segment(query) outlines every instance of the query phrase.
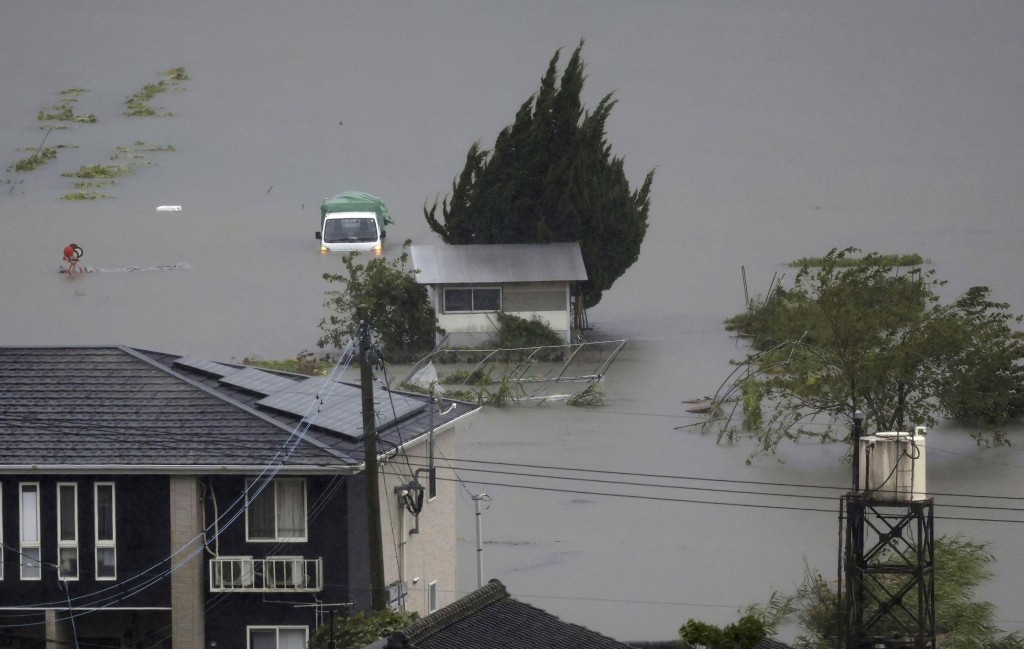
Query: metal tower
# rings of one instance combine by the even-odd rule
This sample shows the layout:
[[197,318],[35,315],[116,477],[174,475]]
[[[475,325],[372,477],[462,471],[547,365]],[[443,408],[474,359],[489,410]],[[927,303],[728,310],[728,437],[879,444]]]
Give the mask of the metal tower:
[[853,491],[843,496],[840,505],[840,519],[842,524],[841,549],[839,649],[936,649],[934,581],[934,554],[933,499],[924,495],[923,436],[919,445],[909,433],[881,434],[877,437],[861,437],[862,414],[858,410],[854,418],[854,468]]

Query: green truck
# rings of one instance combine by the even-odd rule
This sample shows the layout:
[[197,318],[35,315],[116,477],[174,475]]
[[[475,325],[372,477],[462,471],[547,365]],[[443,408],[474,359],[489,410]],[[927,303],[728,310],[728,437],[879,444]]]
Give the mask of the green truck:
[[314,235],[321,242],[320,249],[322,253],[341,251],[345,252],[371,250],[378,254],[382,252],[382,241],[386,236],[386,226],[395,223],[382,199],[363,192],[347,191],[324,200],[321,206],[321,229]]

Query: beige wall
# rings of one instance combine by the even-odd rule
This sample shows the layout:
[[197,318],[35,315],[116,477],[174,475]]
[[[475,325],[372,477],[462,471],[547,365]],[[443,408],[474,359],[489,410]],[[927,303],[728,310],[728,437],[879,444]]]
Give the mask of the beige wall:
[[[400,455],[381,466],[381,500],[385,585],[402,579],[408,586],[407,610],[413,610],[423,615],[427,614],[427,587],[433,581],[437,580],[437,608],[442,607],[458,599],[457,588],[456,543],[456,500],[458,484],[445,459],[453,457],[455,442],[455,426],[435,435],[435,465],[437,469],[437,497],[429,501],[429,492],[425,495],[423,508],[418,519],[419,534],[409,532],[417,523],[416,518],[399,505],[395,487],[410,482],[415,471],[427,466],[427,444],[425,439],[408,451],[408,464],[405,456]],[[424,471],[416,479],[428,489],[428,476]]]
[[[171,599],[172,649],[205,649],[204,616],[204,598],[202,536],[202,505],[200,501],[200,484],[198,476],[170,476],[170,547],[177,552],[172,564],[171,585]],[[191,553],[196,553],[191,559],[185,560]]]

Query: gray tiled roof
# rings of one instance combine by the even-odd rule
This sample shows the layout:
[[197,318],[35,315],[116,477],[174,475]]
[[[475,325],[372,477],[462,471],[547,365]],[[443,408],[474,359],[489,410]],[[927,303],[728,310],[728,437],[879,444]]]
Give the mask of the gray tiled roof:
[[[118,346],[88,347],[0,347],[0,472],[60,470],[65,472],[109,470],[163,472],[203,470],[246,471],[276,461],[283,462],[283,470],[345,472],[359,470],[363,458],[362,441],[302,424],[300,416],[260,409],[255,403],[264,396],[219,382],[216,377],[173,362],[183,357]],[[435,427],[474,408],[463,403],[461,411],[444,416],[422,412],[378,431],[382,451],[425,435],[431,422]],[[273,373],[275,378],[306,378],[284,373]],[[245,366],[221,365],[241,370]]]
[[385,646],[394,649],[449,649],[456,646],[462,649],[628,649],[629,645],[611,639],[581,626],[565,622],[542,610],[511,598],[504,585],[499,580],[491,580],[488,584],[452,604],[416,621],[391,638]]
[[433,246],[425,245],[411,245],[410,252],[412,266],[417,271],[416,280],[422,284],[452,284],[563,281],[584,281],[588,278],[578,243],[554,243],[550,244],[502,244],[448,245]]

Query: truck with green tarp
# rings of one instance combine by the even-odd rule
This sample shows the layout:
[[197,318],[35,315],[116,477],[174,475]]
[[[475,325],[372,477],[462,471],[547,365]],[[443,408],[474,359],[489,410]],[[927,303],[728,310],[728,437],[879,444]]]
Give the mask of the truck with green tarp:
[[382,241],[386,236],[386,226],[394,222],[384,202],[381,198],[363,192],[347,191],[324,200],[321,206],[321,229],[316,232],[316,238],[321,241],[321,252],[374,250],[377,255],[382,252]]

